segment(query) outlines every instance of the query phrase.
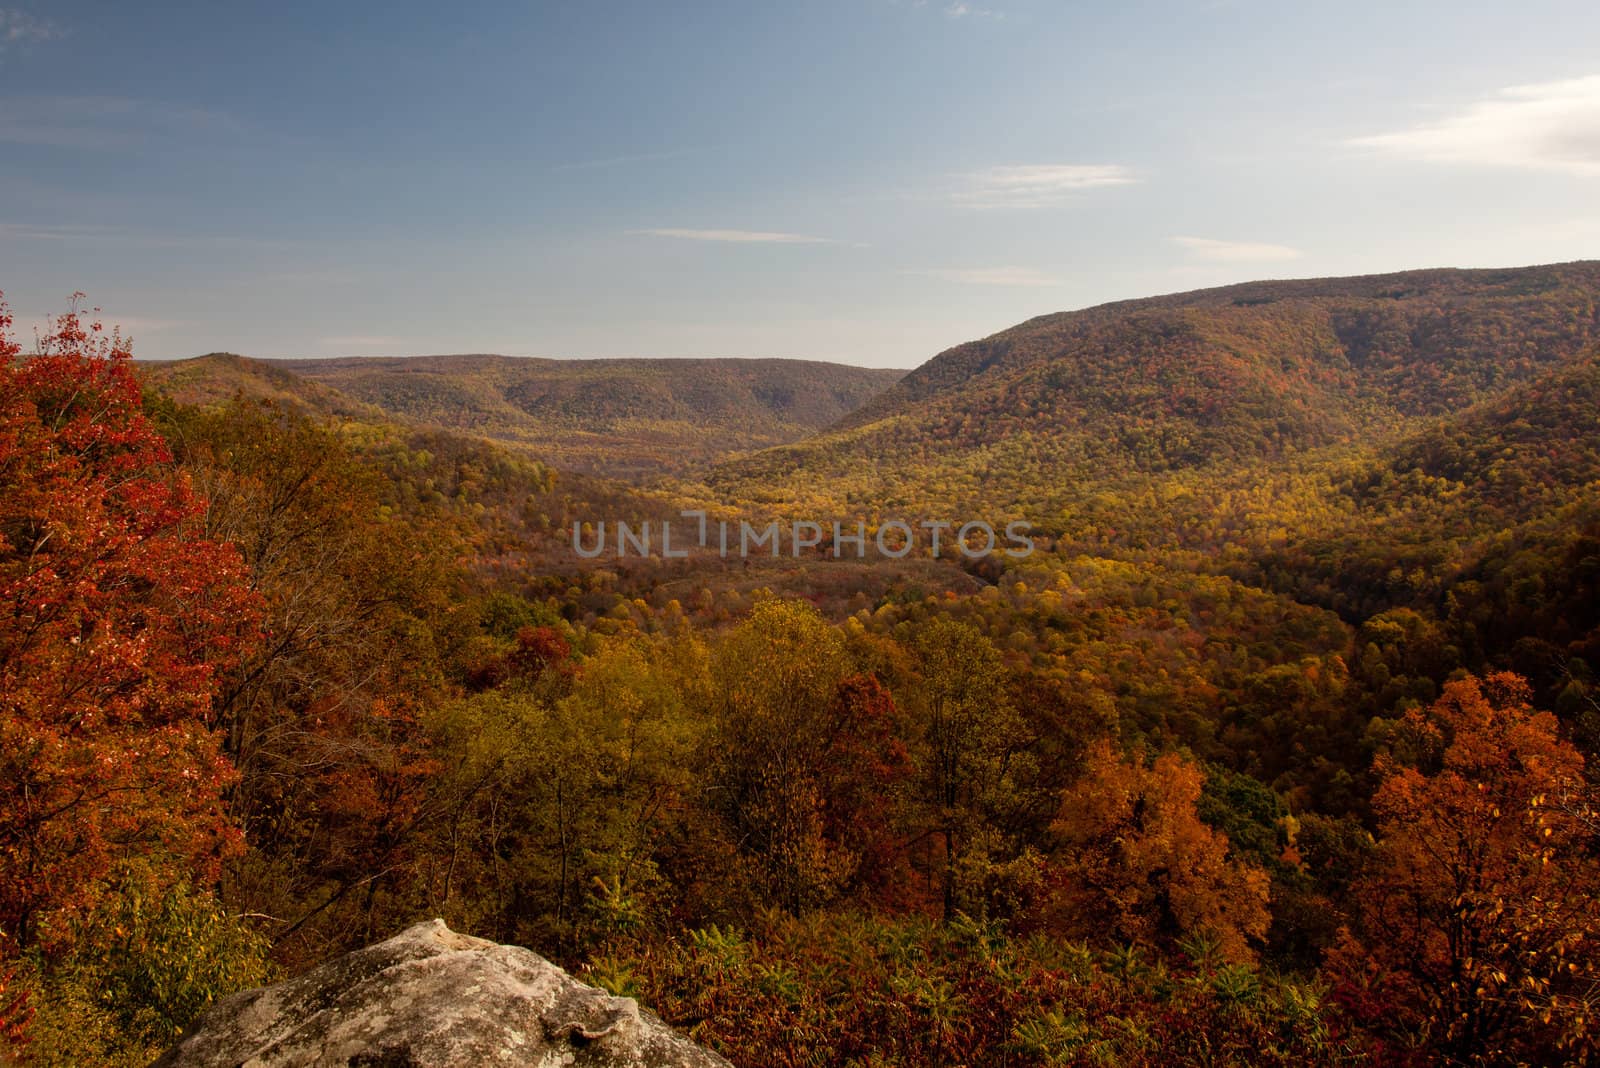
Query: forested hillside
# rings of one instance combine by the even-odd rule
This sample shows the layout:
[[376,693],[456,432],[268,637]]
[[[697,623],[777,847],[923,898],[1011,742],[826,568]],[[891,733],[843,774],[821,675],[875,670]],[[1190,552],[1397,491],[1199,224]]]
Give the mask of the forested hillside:
[[796,440],[835,421],[893,383],[902,372],[781,359],[663,360],[558,360],[488,356],[443,356],[410,358],[284,361],[289,371],[395,414],[528,447],[562,467],[619,478],[684,469],[686,465],[758,447]]
[[240,389],[253,396],[292,397],[316,411],[342,414],[362,409],[519,446],[562,468],[620,479],[686,469],[689,465],[751,449],[796,440],[833,422],[896,381],[902,372],[784,359],[558,360],[480,355],[259,361],[223,353],[151,366],[154,377],[176,397],[190,402],[221,399]]
[[941,354],[815,439],[720,466],[708,479],[715,494],[753,501],[928,510],[953,503],[1023,515],[1050,532],[1082,532],[1081,514],[1109,490],[1163,483],[1181,489],[1233,469],[1303,469],[1305,454],[1384,442],[1432,417],[1448,416],[1600,349],[1600,264],[1577,264],[1509,271],[1431,271],[1353,279],[1257,283],[1047,316]]
[[[584,386],[620,372],[596,365],[536,387],[494,360],[285,368],[217,356],[139,376],[120,343],[66,315],[32,354],[0,352],[0,1047],[34,1065],[143,1064],[213,999],[439,915],[458,930],[532,947],[608,990],[633,996],[739,1065],[1585,1064],[1600,1054],[1600,794],[1600,266],[1253,284],[1046,317],[939,356],[878,397],[759,398],[740,364],[692,395],[670,376],[632,396]],[[1039,536],[1028,557],[833,559],[826,545],[777,558],[575,556],[570,526],[619,517],[659,521],[692,504],[729,518],[1030,520]],[[733,460],[703,435],[654,469],[677,477],[628,487],[568,470],[578,452],[598,469],[697,419],[791,442]]]

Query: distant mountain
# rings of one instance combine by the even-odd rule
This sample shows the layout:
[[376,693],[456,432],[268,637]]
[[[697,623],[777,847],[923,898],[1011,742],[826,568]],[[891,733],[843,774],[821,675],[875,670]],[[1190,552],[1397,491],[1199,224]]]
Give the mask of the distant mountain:
[[153,361],[140,363],[147,379],[179,403],[201,405],[221,403],[239,395],[298,408],[317,416],[363,417],[381,414],[376,408],[353,400],[333,388],[290,371],[273,361],[257,360],[229,353],[213,353],[201,357],[175,361]]
[[797,439],[831,424],[895,382],[903,372],[786,359],[641,359],[563,360],[466,355],[421,357],[286,361],[285,368],[390,412],[531,447],[557,466],[620,478],[682,468],[692,463]]
[[[916,403],[1021,380],[1040,380],[1059,388],[1077,384],[1105,387],[1108,399],[1136,400],[1157,383],[1178,395],[1211,387],[1255,383],[1292,388],[1335,386],[1339,392],[1387,396],[1409,411],[1441,410],[1468,400],[1572,349],[1595,330],[1600,261],[1498,270],[1430,270],[1345,278],[1257,282],[1108,304],[1090,309],[1042,316],[982,340],[956,346],[906,374],[898,384],[842,421],[847,426],[867,424]],[[1130,370],[1138,380],[1119,377]]]
[[[1590,670],[1600,662],[1600,262],[1489,271],[1427,271],[1362,278],[1253,283],[1045,316],[943,353],[891,385],[892,374],[785,361],[611,361],[569,364],[478,356],[268,363],[221,356],[151,367],[152,376],[179,399],[214,401],[242,392],[334,417],[396,485],[396,506],[438,501],[485,526],[487,571],[539,577],[554,589],[595,581],[564,540],[574,521],[604,516],[662,520],[691,502],[728,516],[1032,522],[1042,552],[1028,560],[942,561],[945,572],[893,570],[894,561],[864,561],[861,575],[787,559],[756,573],[709,558],[622,574],[630,593],[784,589],[878,612],[891,590],[954,589],[955,577],[1011,589],[1007,566],[1031,581],[1058,561],[1114,560],[1137,578],[1124,607],[1142,622],[1139,641],[1161,642],[1169,627],[1232,626],[1257,609],[1211,604],[1181,591],[1216,586],[1331,612],[1387,642],[1381,664],[1365,653],[1358,672],[1379,691],[1372,709],[1431,698],[1430,679],[1460,665],[1510,667],[1534,680],[1541,700],[1588,708]],[[529,456],[581,471],[643,476],[633,487],[587,473],[556,476]],[[1235,644],[1229,657],[1277,656],[1276,646]],[[1600,704],[1582,730],[1600,740]],[[507,449],[467,439],[495,436]]]
[[712,490],[735,499],[862,502],[905,508],[945,503],[1031,513],[1049,525],[1069,529],[1098,494],[1168,475],[1279,464],[1313,450],[1368,447],[1500,396],[1600,348],[1600,263],[1584,263],[1488,271],[1435,270],[1356,278],[1251,283],[1045,316],[937,356],[815,438],[720,465],[710,476]]
[[894,383],[904,372],[787,359],[645,359],[559,360],[480,355],[263,361],[216,354],[192,360],[151,366],[154,379],[184,400],[207,399],[244,389],[247,393],[287,398],[321,412],[365,409],[521,446],[560,468],[627,478],[686,469],[689,465],[802,438],[836,421]]
[[[237,401],[246,414],[263,402],[338,430],[340,439],[375,475],[385,504],[406,515],[432,509],[460,524],[460,536],[472,544],[479,567],[487,573],[520,574],[537,558],[542,573],[570,567],[575,559],[564,541],[574,521],[613,516],[636,523],[677,516],[675,504],[627,483],[578,471],[557,471],[532,449],[495,441],[480,433],[453,429],[390,412],[290,370],[279,363],[219,353],[187,360],[140,364],[148,383],[170,400],[228,420]],[[183,421],[174,413],[167,413],[176,427]]]

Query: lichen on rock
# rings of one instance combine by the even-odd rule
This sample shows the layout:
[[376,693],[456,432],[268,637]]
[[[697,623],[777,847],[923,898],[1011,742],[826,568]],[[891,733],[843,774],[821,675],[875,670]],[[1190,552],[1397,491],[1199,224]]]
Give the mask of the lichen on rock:
[[335,1068],[460,1068],[495,1065],[614,1068],[716,1068],[728,1062],[681,1037],[632,1001],[583,984],[532,951],[458,934],[438,920],[419,924],[386,941],[327,962],[296,979],[234,995],[213,1006],[153,1068]]

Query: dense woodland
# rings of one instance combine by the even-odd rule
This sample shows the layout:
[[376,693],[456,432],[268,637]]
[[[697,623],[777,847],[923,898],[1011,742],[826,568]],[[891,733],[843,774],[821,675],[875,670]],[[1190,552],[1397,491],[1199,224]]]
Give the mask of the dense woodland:
[[375,413],[497,439],[570,471],[624,478],[663,472],[681,473],[723,454],[791,441],[825,428],[895,382],[904,372],[786,359],[687,359],[559,360],[478,355],[395,358],[357,358],[262,362],[225,353],[160,365],[155,376],[168,393],[190,402],[226,399],[239,389],[343,416]]
[[[701,439],[702,468],[668,465],[624,483],[573,472],[516,434],[489,441],[443,399],[438,411],[239,360],[140,371],[121,338],[74,312],[29,352],[0,344],[0,1047],[27,1065],[145,1064],[211,1001],[438,915],[458,930],[531,947],[605,989],[631,996],[740,1065],[1585,1064],[1600,1058],[1600,793],[1600,265],[1252,285],[1047,317],[940,356],[820,434],[765,450]],[[596,516],[670,516],[691,505],[729,516],[1026,518],[1040,536],[1026,559],[575,560],[570,525]]]

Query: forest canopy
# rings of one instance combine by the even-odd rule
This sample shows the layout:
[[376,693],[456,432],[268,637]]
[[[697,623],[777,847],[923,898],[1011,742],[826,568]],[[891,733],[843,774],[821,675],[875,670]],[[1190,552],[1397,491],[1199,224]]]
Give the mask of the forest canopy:
[[[403,398],[380,370],[346,396],[358,368],[139,367],[121,336],[70,310],[25,354],[0,316],[0,1049],[23,1064],[145,1064],[213,1001],[438,915],[458,930],[531,947],[605,989],[637,998],[697,1040],[749,1065],[1586,1063],[1600,1052],[1596,756],[1600,743],[1600,336],[1600,270],[1578,266],[1251,285],[1044,318],[943,354],[880,395],[819,400],[832,429],[754,453],[705,452],[616,481],[566,469],[523,434],[478,434],[449,397],[522,382],[500,365],[437,365]],[[1038,525],[1026,557],[578,559],[566,532],[589,517],[668,517],[695,506],[738,522],[817,514],[883,519],[985,508]],[[721,398],[757,437],[797,405],[754,379],[763,415]],[[526,390],[523,412],[569,409]]]

